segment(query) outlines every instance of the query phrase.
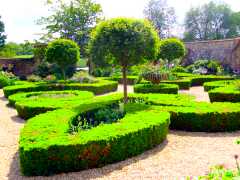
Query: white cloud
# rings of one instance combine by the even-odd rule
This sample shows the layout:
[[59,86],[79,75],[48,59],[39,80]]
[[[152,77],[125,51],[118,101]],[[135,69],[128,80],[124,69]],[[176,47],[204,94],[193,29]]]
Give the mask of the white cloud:
[[[32,40],[38,38],[35,34],[42,32],[40,25],[36,25],[36,20],[42,16],[49,14],[48,9],[44,4],[47,0],[0,0],[0,15],[1,15],[6,27],[6,32],[8,36],[8,41],[12,41],[21,42],[25,40]],[[149,0],[95,0],[102,5],[105,17],[112,17],[123,16],[132,17],[143,18],[143,10],[148,1]],[[177,16],[178,16],[179,22],[183,22],[184,16],[187,11],[191,6],[195,6],[203,4],[211,0],[168,0],[169,4],[175,8]],[[240,11],[240,0],[224,0],[236,11]]]

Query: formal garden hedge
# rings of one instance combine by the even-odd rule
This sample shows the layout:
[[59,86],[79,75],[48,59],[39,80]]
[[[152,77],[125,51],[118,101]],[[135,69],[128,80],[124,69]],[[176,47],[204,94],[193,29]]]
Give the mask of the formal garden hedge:
[[237,89],[237,87],[233,85],[228,85],[228,86],[216,88],[212,90],[211,90],[208,92],[209,96],[211,102],[240,102],[240,89]]
[[24,175],[47,175],[60,172],[78,171],[78,170],[96,167],[101,167],[107,164],[120,161],[139,154],[161,143],[166,137],[170,120],[170,114],[166,112],[160,112],[151,108],[151,106],[138,104],[129,104],[125,106],[126,116],[115,123],[109,124],[103,124],[89,130],[81,130],[76,133],[69,133],[70,125],[73,120],[79,115],[88,111],[105,106],[112,103],[113,103],[111,99],[109,102],[105,101],[105,103],[95,103],[83,104],[71,110],[69,109],[65,109],[57,110],[40,115],[37,116],[29,120],[21,132],[20,141],[20,158],[21,170]]
[[118,84],[117,82],[105,80],[99,80],[98,82],[94,83],[62,83],[64,82],[58,83],[31,83],[22,85],[18,85],[8,86],[3,89],[5,97],[7,97],[13,94],[20,92],[25,92],[44,91],[51,91],[70,90],[80,90],[93,92],[96,95],[98,95],[115,91],[117,90]]
[[218,81],[208,82],[204,83],[204,89],[205,91],[209,91],[212,90],[216,88],[223,87],[234,84],[236,81],[234,80],[226,80],[224,81]]
[[[20,135],[20,156],[21,170],[24,175],[47,175],[60,172],[76,171],[94,167],[100,167],[110,163],[117,162],[141,153],[146,150],[151,148],[160,143],[166,138],[169,124],[171,129],[194,131],[214,132],[225,131],[232,131],[240,129],[240,104],[236,103],[203,103],[195,102],[193,97],[185,95],[163,94],[129,94],[129,103],[124,107],[126,114],[123,118],[112,124],[100,124],[99,126],[86,130],[82,129],[77,132],[72,131],[72,124],[79,115],[97,110],[122,101],[122,95],[118,94],[104,96],[99,96],[86,100],[76,101],[73,99],[61,109],[54,110],[40,115],[36,112],[36,116],[28,120]],[[24,93],[15,96],[16,101],[16,107],[21,107],[29,110],[25,112],[31,113],[33,107],[38,104],[33,101],[23,101],[32,93]],[[56,98],[55,109],[61,103]],[[47,108],[47,101],[46,104],[41,104]],[[14,96],[8,97],[13,98]]]
[[161,83],[168,84],[175,84],[179,86],[179,89],[184,90],[186,90],[190,88],[191,86],[191,80],[189,79],[179,79],[177,80],[170,80],[166,81],[165,79],[165,81],[161,81]]
[[138,84],[134,85],[134,92],[137,93],[152,93],[169,94],[177,94],[179,89],[179,86],[175,84],[166,84],[162,83],[158,84],[153,84],[147,83],[145,84]]

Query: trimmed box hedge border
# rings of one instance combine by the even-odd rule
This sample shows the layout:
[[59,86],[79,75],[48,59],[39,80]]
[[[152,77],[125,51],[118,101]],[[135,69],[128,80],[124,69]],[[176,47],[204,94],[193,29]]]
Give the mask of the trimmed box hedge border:
[[65,84],[63,83],[35,83],[23,85],[20,85],[8,86],[3,89],[5,97],[7,97],[13,94],[20,92],[25,92],[44,91],[53,91],[72,90],[92,91],[95,95],[99,95],[107,93],[116,91],[118,87],[118,83],[113,81],[103,80],[98,81],[100,82],[90,84],[70,83]]
[[169,94],[178,94],[179,86],[175,84],[166,84],[162,83],[158,84],[153,84],[148,83],[144,84],[138,84],[134,85],[134,92],[137,93],[152,93]]

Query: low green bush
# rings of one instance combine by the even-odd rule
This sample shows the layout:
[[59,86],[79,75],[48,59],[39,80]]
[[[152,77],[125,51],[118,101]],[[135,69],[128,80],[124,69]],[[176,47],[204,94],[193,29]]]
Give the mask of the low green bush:
[[84,84],[78,83],[31,83],[23,85],[18,85],[10,86],[6,87],[3,89],[5,97],[7,97],[13,94],[20,92],[25,92],[44,91],[48,91],[71,90],[80,90],[93,92],[96,95],[98,95],[110,92],[116,91],[118,86],[118,83],[113,81],[103,80],[101,80],[96,83],[89,83],[91,84],[83,83]]
[[0,88],[6,87],[7,86],[14,85],[15,81],[16,81],[19,79],[11,73],[3,72],[1,70],[0,75]]
[[174,84],[162,84],[164,83],[158,84],[153,84],[147,83],[149,84],[138,84],[134,85],[134,92],[137,93],[152,93],[169,94],[177,94],[179,89],[178,85]]
[[175,80],[167,81],[161,81],[161,83],[168,84],[175,84],[179,86],[179,89],[189,89],[191,86],[191,80],[186,78],[184,79]]
[[65,91],[50,91],[36,92],[20,93],[14,94],[8,97],[9,103],[12,106],[14,106],[16,102],[21,102],[19,101],[28,102],[33,102],[39,104],[48,104],[50,105],[51,103],[56,106],[56,104],[54,103],[61,101],[71,101],[87,99],[95,97],[94,96],[92,92],[82,91],[75,90],[71,91],[72,90],[67,90]]
[[231,80],[235,79],[233,77],[223,76],[207,75],[198,75],[191,77],[191,86],[201,86],[206,82],[218,81],[225,80]]
[[[89,130],[82,130],[76,133],[70,134],[69,132],[70,126],[69,124],[80,114],[93,109],[96,108],[96,104],[83,104],[72,110],[65,109],[57,110],[40,115],[30,119],[21,131],[20,140],[20,147],[19,149],[21,170],[23,174],[28,176],[39,175],[48,175],[60,172],[69,172],[96,167],[101,167],[107,164],[124,160],[125,159],[139,154],[160,144],[166,137],[168,130],[170,114],[166,112],[160,112],[156,110],[150,110],[151,106],[140,104],[129,104],[125,106],[126,116],[115,123],[109,124],[103,124]],[[98,107],[103,107],[104,105],[98,103]]]
[[228,85],[228,86],[216,88],[212,90],[211,90],[208,92],[209,96],[211,102],[240,102],[240,91],[236,86],[232,85]]
[[[235,180],[240,179],[240,171],[239,169],[235,170],[228,169],[222,165],[216,165],[218,166],[211,167],[210,171],[207,174],[203,176],[198,177],[198,180]],[[190,180],[192,178],[188,177],[190,178],[186,178]]]
[[209,91],[215,89],[215,88],[224,87],[232,84],[236,82],[233,80],[227,80],[225,81],[218,81],[208,82],[204,83],[204,89],[205,91]]

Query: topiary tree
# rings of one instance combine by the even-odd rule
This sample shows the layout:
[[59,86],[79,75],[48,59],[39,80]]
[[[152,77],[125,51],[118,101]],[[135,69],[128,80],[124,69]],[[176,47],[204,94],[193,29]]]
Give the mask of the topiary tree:
[[185,44],[184,46],[183,42],[178,39],[174,38],[169,38],[171,39],[165,39],[160,42],[159,57],[159,58],[167,61],[167,62],[169,66],[169,63],[176,59],[182,58],[185,54],[186,49],[185,48]]
[[55,40],[50,43],[49,44],[46,51],[46,61],[50,62],[51,63],[56,63],[59,67],[61,70],[63,77],[64,80],[66,80],[66,72],[68,68],[76,65],[76,64],[80,59],[80,51],[79,47],[74,41],[65,39],[58,39],[56,40]]
[[116,18],[101,22],[94,31],[91,36],[89,53],[90,51],[90,58],[95,65],[108,64],[105,62],[111,63],[115,65],[120,65],[122,70],[124,91],[124,103],[127,103],[127,69],[131,66],[144,62],[145,58],[151,60],[156,58],[157,53],[158,49],[158,42],[159,42],[157,33],[149,22],[145,20],[141,20],[126,18]]

